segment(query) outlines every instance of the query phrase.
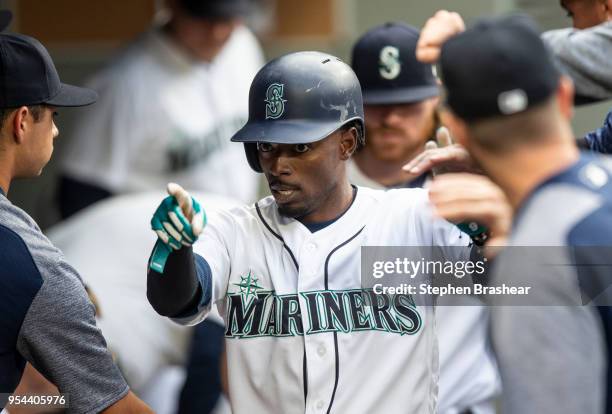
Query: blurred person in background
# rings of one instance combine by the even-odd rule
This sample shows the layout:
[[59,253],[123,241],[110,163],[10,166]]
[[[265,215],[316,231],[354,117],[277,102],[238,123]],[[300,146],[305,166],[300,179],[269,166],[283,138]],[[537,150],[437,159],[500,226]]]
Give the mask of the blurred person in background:
[[[363,95],[365,116],[366,142],[355,154],[348,164],[348,175],[352,184],[379,189],[398,187],[425,187],[430,180],[430,175],[425,173],[417,177],[411,177],[402,170],[402,166],[423,151],[428,140],[434,140],[435,131],[440,125],[437,112],[440,90],[432,65],[417,61],[415,54],[419,33],[417,28],[401,23],[387,23],[370,30],[357,40],[352,52],[352,66],[361,84]],[[470,412],[474,414],[495,413],[495,398],[500,392],[500,381],[495,361],[490,349],[487,332],[488,312],[477,300],[469,304],[475,306],[460,306],[462,302],[446,297],[438,299],[436,318],[440,356],[440,370],[438,412],[442,414]],[[495,206],[495,210],[502,214],[510,208],[503,209],[504,197],[500,197],[502,206]],[[486,180],[482,177],[474,177],[479,185]],[[467,200],[474,212],[474,200]],[[501,191],[494,188],[493,195],[500,195]],[[490,195],[484,191],[484,196],[489,200]],[[485,189],[495,186],[491,182]]]
[[242,19],[252,7],[251,0],[167,0],[170,19],[163,25],[156,25],[137,39],[89,82],[89,86],[99,92],[100,100],[95,110],[87,111],[78,119],[62,158],[58,197],[61,214],[64,218],[89,205],[111,195],[158,189],[170,181],[180,182],[186,188],[222,194],[248,202],[254,200],[257,189],[257,177],[243,162],[243,148],[230,144],[229,138],[246,121],[249,85],[256,72],[263,63],[263,55],[257,40],[247,27],[242,24]]
[[[149,220],[141,212],[156,205],[162,193],[154,192],[116,196],[98,203],[49,229],[48,236],[82,274],[84,281],[95,295],[100,309],[98,324],[119,367],[129,385],[159,414],[175,414],[180,401],[182,411],[203,414],[211,412],[220,413],[227,412],[227,402],[221,397],[220,376],[223,336],[223,322],[218,314],[194,328],[182,326],[158,315],[146,300],[146,279],[142,277],[142,262],[148,259],[147,247],[156,240],[149,230]],[[236,200],[208,193],[196,193],[199,198],[205,200],[212,210],[230,208],[239,204]],[[184,411],[183,406],[193,407],[193,411]],[[88,229],[104,229],[94,233]]]
[[[518,302],[507,297],[496,299],[494,304],[515,306],[492,308],[491,332],[504,387],[503,408],[506,413],[544,412],[565,413],[612,413],[609,359],[612,347],[612,322],[609,267],[607,267],[612,230],[612,163],[610,159],[580,152],[575,145],[570,123],[573,112],[573,87],[570,79],[559,74],[539,37],[536,26],[526,18],[514,17],[481,21],[466,31],[459,14],[440,11],[424,26],[417,50],[420,61],[431,63],[439,59],[445,85],[448,110],[442,115],[458,142],[466,149],[473,162],[504,190],[515,212],[509,246],[532,246],[532,255],[553,254],[554,262],[547,257],[537,273],[528,264],[539,264],[534,258],[524,256],[531,250],[507,249],[497,256],[492,280],[499,282],[509,275],[513,283],[528,283],[537,289],[529,300]],[[434,193],[453,186],[456,174],[437,177],[432,186]],[[540,246],[557,246],[551,253]],[[430,197],[435,207],[440,203],[438,197]],[[503,270],[510,270],[512,274],[504,275]],[[506,63],[499,67],[500,58]],[[433,166],[431,159],[424,164]]]
[[[575,102],[579,104],[612,98],[612,73],[609,69],[612,52],[612,0],[562,0],[561,5],[567,12],[568,16],[572,18],[573,28],[553,30],[543,33],[542,38],[549,49],[553,52],[560,67],[564,71],[571,77],[575,84],[576,94]],[[602,127],[588,134],[579,142],[582,147],[591,149],[597,152],[612,154],[612,110],[607,116]]]
[[548,31],[542,34],[542,38],[548,49],[552,51],[561,70],[571,77],[575,85],[577,103],[585,103],[612,98],[612,73],[609,69],[610,65],[609,57],[612,53],[612,0],[561,0],[561,5],[572,19],[573,27]]

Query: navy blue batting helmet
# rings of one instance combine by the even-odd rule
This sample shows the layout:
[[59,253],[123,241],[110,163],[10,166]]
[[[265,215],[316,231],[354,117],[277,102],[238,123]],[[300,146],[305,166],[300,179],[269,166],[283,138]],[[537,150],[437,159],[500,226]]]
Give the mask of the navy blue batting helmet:
[[362,97],[360,84],[353,70],[338,58],[328,54],[310,51],[288,54],[271,61],[262,68],[255,77],[251,85],[249,97],[249,120],[232,138],[231,142],[244,142],[247,159],[252,169],[258,172],[262,172],[256,148],[257,142],[292,144],[316,142],[326,137],[349,123],[356,122],[362,132],[364,121]]

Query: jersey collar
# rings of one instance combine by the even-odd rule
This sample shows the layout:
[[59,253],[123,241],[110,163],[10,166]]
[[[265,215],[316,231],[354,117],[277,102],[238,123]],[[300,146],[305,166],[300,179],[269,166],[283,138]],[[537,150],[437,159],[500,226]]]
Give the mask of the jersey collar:
[[589,163],[595,160],[595,158],[591,153],[585,152],[581,152],[578,161],[561,171],[543,181],[534,187],[519,206],[515,213],[513,223],[513,231],[514,231],[531,202],[538,193],[548,186],[557,183],[574,183],[578,182],[578,176],[581,169]]

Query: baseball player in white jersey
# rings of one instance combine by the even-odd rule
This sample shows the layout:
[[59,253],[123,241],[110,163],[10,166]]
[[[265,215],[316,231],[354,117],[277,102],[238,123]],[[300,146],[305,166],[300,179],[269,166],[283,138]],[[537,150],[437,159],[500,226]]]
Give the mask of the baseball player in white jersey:
[[228,138],[241,127],[247,116],[247,101],[249,85],[264,62],[260,45],[250,30],[239,22],[247,0],[175,0],[167,2],[173,17],[164,25],[156,25],[137,39],[88,83],[100,93],[100,100],[95,111],[85,111],[78,121],[62,156],[62,176],[59,185],[59,198],[61,213],[65,217],[107,196],[143,191],[159,190],[169,181],[176,181],[193,190],[212,192],[249,202],[256,199],[258,183],[257,175],[241,162],[243,156],[239,147],[230,145]]
[[433,306],[424,296],[378,294],[362,287],[360,251],[363,246],[448,246],[449,257],[453,246],[464,246],[463,252],[469,252],[470,239],[454,225],[436,218],[431,211],[425,189],[379,191],[349,185],[345,164],[359,145],[363,145],[363,110],[360,86],[351,68],[334,56],[316,52],[302,52],[286,55],[267,64],[254,78],[249,98],[249,121],[231,140],[244,143],[247,160],[255,171],[265,173],[272,195],[253,205],[205,216],[199,204],[177,185],[169,185],[169,194],[154,214],[151,225],[159,237],[149,263],[147,298],[158,312],[184,324],[198,323],[215,304],[226,323],[226,342],[230,397],[233,413],[377,413],[381,412],[432,413],[436,411],[438,359]]

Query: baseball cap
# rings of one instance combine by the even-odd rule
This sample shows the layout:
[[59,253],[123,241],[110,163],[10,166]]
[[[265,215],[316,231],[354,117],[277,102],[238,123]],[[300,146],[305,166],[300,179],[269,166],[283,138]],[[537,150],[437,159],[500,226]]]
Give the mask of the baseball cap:
[[400,22],[390,22],[371,29],[358,40],[352,51],[352,66],[362,86],[364,104],[388,104],[411,103],[416,102],[439,95],[439,88],[434,74],[432,65],[418,62],[415,55],[416,47],[420,33],[417,28]]
[[12,15],[11,11],[7,10],[0,10],[0,31],[2,31],[6,29],[9,25],[12,19]]
[[446,103],[455,114],[466,120],[473,120],[503,115],[510,115],[522,112],[552,96],[558,85],[560,76],[533,20],[524,15],[515,15],[499,18],[483,19],[464,32],[448,40],[442,47],[440,63],[441,75],[446,92]]
[[204,18],[229,18],[248,14],[251,9],[251,0],[179,0],[179,4],[186,12],[195,17]]
[[28,36],[17,34],[0,33],[0,108],[9,108],[27,105],[46,104],[59,107],[72,107],[88,105],[96,101],[97,93],[93,90],[70,85],[61,82],[58,74],[51,58],[44,46],[34,38]]

